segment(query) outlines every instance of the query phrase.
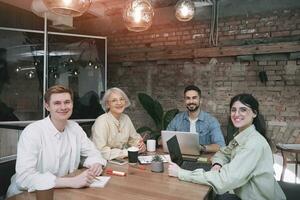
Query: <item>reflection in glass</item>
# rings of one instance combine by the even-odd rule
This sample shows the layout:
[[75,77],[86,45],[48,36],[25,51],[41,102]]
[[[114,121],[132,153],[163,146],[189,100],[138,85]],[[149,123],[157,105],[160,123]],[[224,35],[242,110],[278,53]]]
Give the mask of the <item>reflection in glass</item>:
[[0,121],[11,121],[36,120],[42,118],[42,96],[43,86],[42,82],[43,78],[43,34],[35,33],[12,31],[0,30],[0,109]]
[[77,119],[93,119],[99,116],[103,111],[100,105],[100,95],[104,93],[106,85],[106,69],[105,65],[106,61],[106,43],[105,38],[97,37],[91,37],[75,35],[55,35],[55,33],[49,33],[48,38],[48,66],[46,66],[48,76],[44,78],[44,37],[43,32],[34,31],[12,30],[8,30],[0,28],[0,123],[4,123],[7,121],[21,121],[38,120],[43,118],[43,85],[46,78],[48,87],[57,84],[62,84],[71,88],[75,92],[74,107],[72,118]]
[[49,39],[48,74],[49,87],[56,84],[60,84],[68,86],[74,91],[74,108],[72,118],[77,119],[93,119],[99,116],[103,111],[100,105],[100,100],[99,95],[105,91],[105,69],[104,65],[105,61],[105,42],[103,39],[74,37],[57,35],[49,35]]

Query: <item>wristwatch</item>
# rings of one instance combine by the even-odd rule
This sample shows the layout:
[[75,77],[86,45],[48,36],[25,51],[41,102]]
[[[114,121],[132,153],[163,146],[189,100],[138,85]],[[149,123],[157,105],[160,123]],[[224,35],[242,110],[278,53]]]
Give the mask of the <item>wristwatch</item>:
[[201,144],[200,143],[200,148],[201,146],[200,152],[206,152],[206,146]]

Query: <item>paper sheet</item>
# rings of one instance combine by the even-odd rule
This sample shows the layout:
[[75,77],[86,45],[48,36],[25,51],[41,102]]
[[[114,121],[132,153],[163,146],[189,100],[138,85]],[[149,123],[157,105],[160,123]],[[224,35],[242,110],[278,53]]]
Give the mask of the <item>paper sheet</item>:
[[96,180],[88,187],[97,187],[101,188],[105,187],[105,186],[108,182],[111,177],[107,176],[100,176],[96,177],[98,179],[94,179]]

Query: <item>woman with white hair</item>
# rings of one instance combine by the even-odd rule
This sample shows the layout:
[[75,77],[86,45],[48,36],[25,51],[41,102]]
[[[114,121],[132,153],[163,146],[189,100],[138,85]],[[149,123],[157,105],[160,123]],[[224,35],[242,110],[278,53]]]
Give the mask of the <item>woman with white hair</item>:
[[105,159],[110,160],[116,158],[122,158],[128,156],[127,149],[128,147],[135,146],[139,148],[139,152],[144,152],[146,148],[142,138],[136,131],[131,120],[130,120],[129,116],[123,113],[125,109],[130,106],[130,102],[127,96],[121,89],[115,87],[107,90],[104,95],[102,102],[102,106],[106,113],[98,117],[92,127],[92,140],[100,151]]

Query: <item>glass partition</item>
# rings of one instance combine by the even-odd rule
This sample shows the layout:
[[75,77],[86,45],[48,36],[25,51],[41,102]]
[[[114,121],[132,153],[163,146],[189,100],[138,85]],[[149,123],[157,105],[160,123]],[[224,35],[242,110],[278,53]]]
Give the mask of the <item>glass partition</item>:
[[42,106],[43,90],[43,42],[43,34],[36,32],[13,31],[9,30],[0,30],[0,121],[21,121],[42,119],[43,110]]
[[[105,92],[106,86],[106,38],[104,37],[52,32],[48,32],[48,40],[44,43],[44,32],[42,31],[2,28],[0,26],[0,126],[9,122],[15,122],[20,121],[24,122],[42,119],[47,113],[43,112],[43,95],[44,87],[47,88],[56,84],[61,84],[72,88],[74,92],[74,107],[72,119],[94,119],[100,115],[103,111],[100,104],[101,95]],[[48,49],[47,64],[44,64],[45,44]]]
[[48,78],[49,86],[60,84],[68,86],[74,91],[74,105],[73,114],[71,118],[76,119],[94,119],[103,113],[100,103],[100,96],[104,93],[105,89],[105,40],[98,37],[82,37],[71,35],[58,35],[50,33],[48,36]]

